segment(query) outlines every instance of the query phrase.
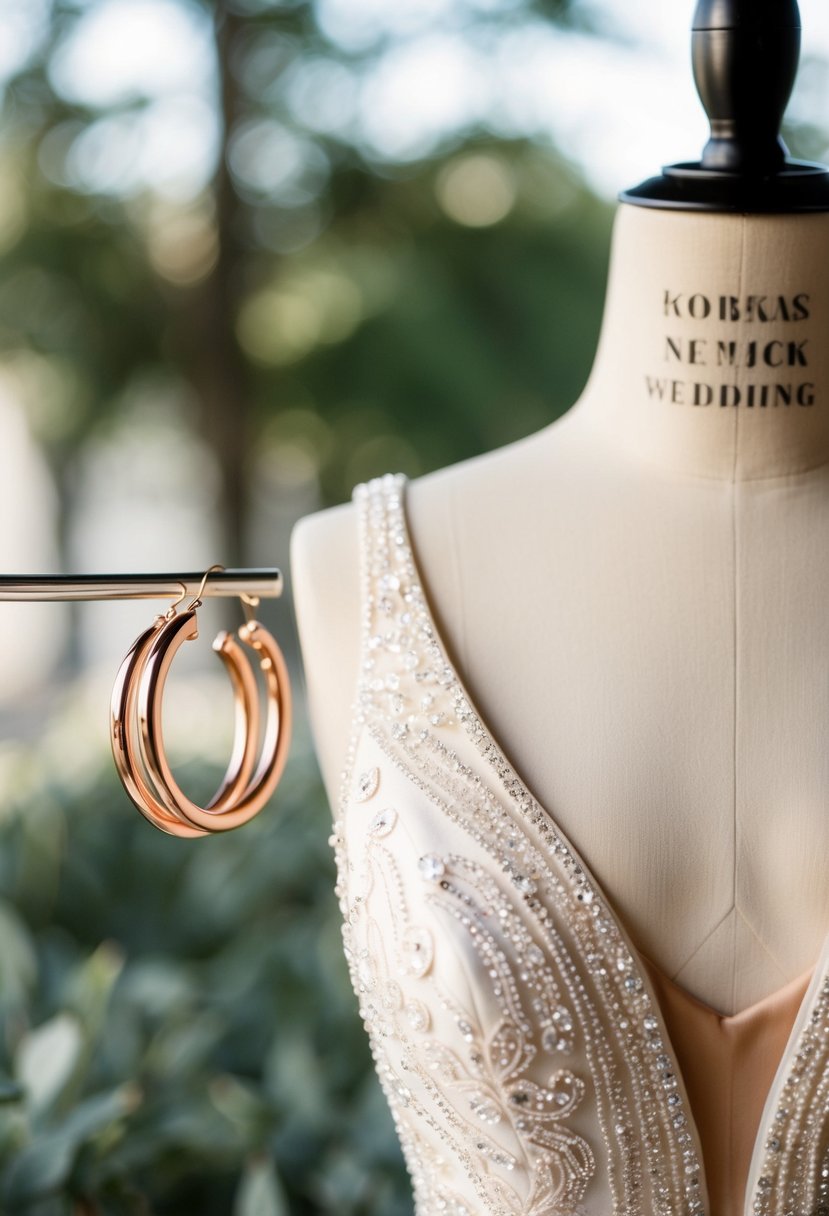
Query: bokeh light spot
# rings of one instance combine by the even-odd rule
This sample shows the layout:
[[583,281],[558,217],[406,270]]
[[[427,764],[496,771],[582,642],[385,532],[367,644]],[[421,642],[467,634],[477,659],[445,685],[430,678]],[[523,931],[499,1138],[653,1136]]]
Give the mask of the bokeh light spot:
[[329,268],[318,267],[306,269],[278,288],[268,288],[248,300],[242,309],[237,327],[238,338],[246,352],[259,361],[276,365],[291,363],[303,357],[318,343],[336,343],[350,336],[363,318],[362,295],[357,284],[347,276]]
[[319,336],[321,317],[314,303],[300,294],[273,290],[267,290],[249,299],[242,308],[237,325],[237,335],[241,345],[248,355],[260,362],[277,365],[288,364],[301,358],[311,350]]
[[149,258],[156,272],[174,285],[188,286],[202,281],[215,267],[218,255],[218,237],[212,216],[205,210],[194,208],[184,209],[162,205],[152,207],[148,218],[146,239]]
[[483,227],[495,224],[510,214],[516,200],[516,185],[514,175],[509,165],[500,158],[489,154],[477,153],[455,158],[442,168],[437,177],[435,188],[440,204],[448,216],[460,224],[472,227]]
[[211,86],[214,64],[209,18],[197,5],[176,0],[104,0],[89,7],[73,26],[50,63],[50,78],[56,90],[69,100],[92,106],[109,106],[139,99],[199,90],[204,92]]

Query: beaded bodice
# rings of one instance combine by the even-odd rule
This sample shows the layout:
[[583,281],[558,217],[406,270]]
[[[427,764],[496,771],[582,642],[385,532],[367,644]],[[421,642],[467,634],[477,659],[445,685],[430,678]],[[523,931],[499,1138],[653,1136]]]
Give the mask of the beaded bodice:
[[[362,596],[361,663],[347,757],[331,841],[335,851],[345,954],[377,1069],[410,1172],[418,1216],[600,1216],[711,1216],[700,1142],[683,1079],[647,968],[585,863],[520,778],[477,713],[441,640],[415,564],[405,511],[406,476],[398,472],[356,486],[352,494],[358,513]],[[829,934],[766,1099],[750,1167],[745,1202],[745,1216],[822,1216],[829,1211]]]

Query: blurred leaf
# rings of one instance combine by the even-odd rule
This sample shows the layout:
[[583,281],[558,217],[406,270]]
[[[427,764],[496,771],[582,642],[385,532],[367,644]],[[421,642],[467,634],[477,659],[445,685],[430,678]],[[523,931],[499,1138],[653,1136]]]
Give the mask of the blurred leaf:
[[248,1143],[254,1143],[263,1138],[272,1116],[272,1108],[266,1097],[255,1087],[229,1075],[215,1077],[210,1086],[210,1095],[217,1108],[229,1121],[238,1125]]
[[26,1091],[28,1102],[35,1116],[52,1104],[68,1081],[80,1057],[83,1044],[83,1035],[76,1016],[68,1013],[60,1013],[30,1033],[19,1043],[16,1060],[16,1072]]
[[160,1030],[151,1044],[147,1056],[146,1065],[168,1079],[183,1074],[189,1077],[199,1070],[211,1056],[227,1028],[227,1020],[211,1010],[189,1016],[183,1023],[167,1023]]
[[247,1163],[242,1176],[233,1211],[233,1216],[290,1216],[284,1191],[279,1182],[274,1164],[270,1159],[253,1159]]
[[107,1007],[113,987],[124,965],[124,954],[112,941],[104,941],[97,947],[68,980],[65,993],[65,999],[82,1021],[88,1040],[95,1040],[105,1022]]
[[69,1174],[80,1146],[95,1134],[132,1110],[138,1101],[138,1094],[134,1086],[124,1085],[111,1092],[93,1096],[79,1105],[60,1127],[36,1137],[14,1160],[3,1178],[4,1195],[9,1203],[16,1204],[26,1200],[49,1194],[64,1182]]
[[16,1080],[4,1075],[0,1075],[0,1104],[16,1103],[25,1097],[25,1090]]
[[17,1005],[23,1002],[35,981],[37,973],[37,962],[35,950],[28,930],[16,912],[4,901],[0,900],[0,1007]]

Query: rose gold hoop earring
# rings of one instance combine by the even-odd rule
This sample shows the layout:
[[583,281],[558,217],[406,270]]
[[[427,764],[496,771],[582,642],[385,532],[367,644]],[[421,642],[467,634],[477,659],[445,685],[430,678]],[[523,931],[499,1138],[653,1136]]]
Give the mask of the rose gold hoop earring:
[[[198,604],[198,597],[181,617],[160,630],[151,642],[139,683],[138,716],[142,754],[145,765],[168,811],[180,816],[194,827],[211,832],[234,829],[252,819],[266,804],[276,789],[286,762],[291,734],[292,702],[288,669],[282,652],[275,639],[253,614],[258,598],[242,596],[247,621],[238,630],[239,639],[256,653],[264,677],[267,711],[261,753],[255,773],[239,798],[227,800],[221,806],[214,802],[202,808],[183,792],[173,776],[163,745],[161,714],[162,697],[168,672],[175,654],[188,635],[188,618]],[[225,644],[225,632],[217,636],[214,647]]]
[[[140,812],[155,826],[172,835],[191,837],[208,834],[207,830],[189,822],[159,796],[159,792],[144,769],[140,743],[140,726],[136,717],[139,682],[153,644],[164,632],[184,619],[177,616],[176,608],[186,594],[183,587],[180,597],[164,615],[157,616],[152,625],[138,637],[125,658],[116,678],[111,699],[111,743],[117,770],[127,793]],[[246,654],[231,635],[221,634],[214,644],[228,671],[233,689],[236,709],[233,750],[227,771],[220,787],[208,806],[223,807],[237,799],[247,787],[255,765],[259,727],[259,702],[256,681]],[[198,637],[194,614],[190,614],[188,638]]]

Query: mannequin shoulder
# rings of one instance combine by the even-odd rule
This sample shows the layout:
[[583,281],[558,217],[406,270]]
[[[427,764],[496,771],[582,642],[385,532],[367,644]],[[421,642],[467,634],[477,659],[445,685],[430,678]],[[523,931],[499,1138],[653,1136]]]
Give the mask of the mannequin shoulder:
[[292,601],[305,681],[306,706],[320,768],[331,805],[335,806],[339,777],[346,759],[346,745],[352,726],[349,692],[356,686],[359,664],[360,626],[360,569],[356,503],[350,501],[300,517],[292,527],[289,546]]
[[[293,595],[300,626],[307,624],[306,632],[357,613],[360,587],[358,516],[357,503],[353,499],[301,516],[293,526],[290,538],[290,564]],[[406,491],[406,516],[417,550],[422,542],[441,559],[449,526],[466,499],[486,494],[493,477],[515,444],[506,449],[480,455],[408,479]]]
[[359,585],[357,515],[356,503],[349,501],[301,517],[294,524],[290,535],[289,556],[293,596],[299,620],[324,625],[327,617],[339,619],[344,606],[353,604],[355,612]]

